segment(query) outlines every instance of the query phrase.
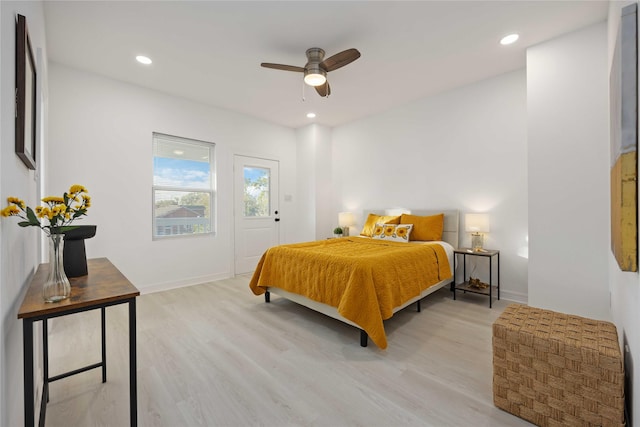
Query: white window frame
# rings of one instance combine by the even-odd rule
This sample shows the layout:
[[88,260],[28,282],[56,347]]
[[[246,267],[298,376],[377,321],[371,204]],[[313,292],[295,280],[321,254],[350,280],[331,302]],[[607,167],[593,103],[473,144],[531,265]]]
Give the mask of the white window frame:
[[[215,157],[215,143],[153,132],[152,139],[152,164],[156,153],[156,141],[170,142],[174,142],[182,144],[191,144],[206,147],[209,151],[210,188],[201,188],[182,186],[170,186],[156,185],[154,181],[155,165],[152,165],[152,240],[160,240],[178,238],[186,238],[198,236],[215,236],[216,232],[217,215],[216,208],[216,180]],[[158,227],[155,210],[156,204],[156,191],[171,191],[205,193],[209,194],[209,231],[205,232],[195,233],[165,234],[158,234]],[[168,227],[164,226],[165,230]]]

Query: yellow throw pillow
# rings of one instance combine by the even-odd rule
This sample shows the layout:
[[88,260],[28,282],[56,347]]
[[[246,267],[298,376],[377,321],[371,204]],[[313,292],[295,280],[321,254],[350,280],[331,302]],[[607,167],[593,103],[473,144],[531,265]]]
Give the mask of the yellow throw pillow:
[[372,237],[373,233],[376,223],[391,224],[400,224],[400,216],[382,216],[370,213],[364,225],[360,235],[370,237]]
[[444,227],[444,214],[440,214],[429,216],[419,216],[406,214],[402,214],[400,221],[401,224],[413,224],[413,228],[410,236],[412,241],[441,241]]
[[377,239],[389,241],[404,242],[409,242],[412,228],[412,224],[390,224],[376,223],[373,234],[372,238]]

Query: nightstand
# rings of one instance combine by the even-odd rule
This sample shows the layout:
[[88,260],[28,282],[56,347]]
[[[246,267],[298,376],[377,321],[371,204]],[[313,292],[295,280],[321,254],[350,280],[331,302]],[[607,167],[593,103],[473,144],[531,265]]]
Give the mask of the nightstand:
[[[456,291],[460,291],[474,293],[489,296],[489,307],[492,308],[493,293],[495,289],[498,301],[500,298],[500,251],[487,249],[480,251],[474,251],[469,248],[459,248],[454,250],[454,283],[452,286],[454,301],[456,298]],[[467,277],[466,270],[466,262],[468,256],[479,257],[483,257],[489,259],[489,285],[486,289],[481,289],[471,286]],[[455,275],[457,260],[459,255],[462,255],[463,259],[463,282],[455,285]],[[493,285],[493,262],[494,256],[497,260],[497,284]]]

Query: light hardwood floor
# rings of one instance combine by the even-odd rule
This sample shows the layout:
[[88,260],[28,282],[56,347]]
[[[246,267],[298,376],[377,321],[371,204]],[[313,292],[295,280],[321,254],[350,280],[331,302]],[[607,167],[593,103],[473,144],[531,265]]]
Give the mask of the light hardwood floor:
[[[383,352],[370,342],[367,348],[359,347],[359,332],[354,328],[273,295],[270,305],[250,292],[247,277],[240,276],[233,279],[140,296],[137,305],[138,335],[138,417],[140,426],[508,426],[525,426],[530,424],[494,407],[492,402],[491,325],[508,303],[500,300],[489,310],[487,297],[467,295],[454,302],[447,288],[424,298],[420,314],[411,306],[385,322],[389,345]],[[107,308],[107,383],[101,384],[100,369],[51,383],[46,426],[127,426],[129,417],[127,315],[126,306]],[[99,361],[99,310],[56,319],[50,322],[50,370],[53,375]]]

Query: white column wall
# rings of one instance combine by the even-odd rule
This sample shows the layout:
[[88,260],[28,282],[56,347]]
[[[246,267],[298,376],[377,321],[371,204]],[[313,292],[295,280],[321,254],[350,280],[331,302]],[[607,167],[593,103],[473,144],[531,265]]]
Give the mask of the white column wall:
[[527,49],[527,95],[529,194],[529,305],[600,319],[610,319],[608,282],[609,254],[609,160],[607,44],[606,24],[600,23]]
[[[297,184],[298,192],[302,200],[299,206],[299,212],[300,220],[304,222],[306,234],[300,237],[305,241],[310,240],[322,239],[331,236],[332,230],[337,224],[337,214],[334,215],[332,207],[332,169],[331,160],[332,134],[330,128],[317,124],[313,124],[296,130],[298,167]],[[332,222],[332,216],[336,216]]]

